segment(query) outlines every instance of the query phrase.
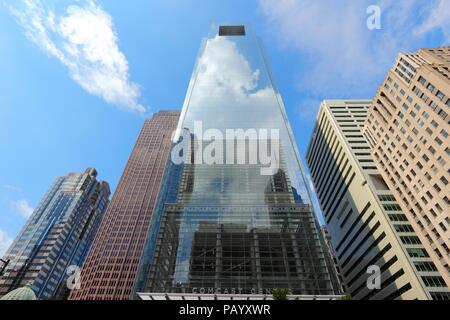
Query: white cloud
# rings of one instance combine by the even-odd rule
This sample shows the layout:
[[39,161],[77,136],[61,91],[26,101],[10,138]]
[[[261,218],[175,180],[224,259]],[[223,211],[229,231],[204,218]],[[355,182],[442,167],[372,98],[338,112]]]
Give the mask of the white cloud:
[[[366,23],[369,16],[366,12],[368,6],[374,4],[374,1],[364,0],[360,1],[348,0],[339,1],[331,0],[259,0],[260,7],[267,20],[271,33],[285,49],[292,50],[299,55],[298,61],[303,62],[297,77],[299,90],[309,101],[338,98],[372,98],[377,87],[381,82],[400,51],[416,50],[424,45],[425,33],[438,27],[449,33],[450,13],[448,0],[424,2],[420,0],[402,0],[396,1],[380,0],[375,2],[381,7],[381,30],[368,30]],[[301,114],[307,114],[316,117],[307,110],[301,110]],[[428,18],[420,28],[424,16]],[[418,31],[414,33],[410,31],[419,27]],[[307,102],[300,105],[310,107]]]
[[0,258],[4,255],[9,247],[12,243],[13,239],[9,237],[7,233],[4,231],[0,229]]
[[[259,128],[270,128],[279,123],[273,120],[273,112],[269,112],[277,102],[274,92],[267,84],[266,75],[261,74],[261,69],[256,66],[252,67],[247,59],[249,57],[242,53],[235,42],[223,37],[217,36],[208,40],[204,51],[198,62],[195,87],[188,101],[190,111],[185,121],[191,124],[202,116],[204,129],[213,128],[219,129],[236,128],[249,128],[248,119],[253,118],[252,126]],[[228,113],[218,112],[222,109],[229,109]],[[240,115],[238,120],[236,114]]]
[[0,187],[4,190],[0,194],[1,195],[0,199],[0,203],[10,207],[11,211],[21,216],[26,219],[30,217],[34,210],[34,209],[29,203],[22,189],[16,186],[8,184],[5,184]]
[[22,200],[16,201],[14,203],[15,210],[23,217],[27,219],[30,217],[34,210],[34,208],[29,204],[27,200],[23,199]]
[[25,31],[26,36],[48,54],[56,58],[67,67],[72,78],[83,88],[91,94],[102,98],[108,103],[115,105],[123,109],[140,112],[144,112],[145,108],[138,102],[140,95],[140,87],[135,83],[130,81],[128,61],[125,56],[120,50],[118,44],[118,37],[114,29],[112,17],[106,12],[93,0],[87,0],[77,1],[73,4],[66,7],[64,13],[60,14],[47,6],[46,1],[36,0],[23,0],[21,8],[13,7],[9,9],[15,15]]
[[247,94],[251,90],[256,89],[260,75],[260,69],[253,71],[248,60],[240,52],[235,42],[231,41],[224,37],[215,36],[215,38],[208,40],[204,54],[201,57],[199,63],[199,75],[197,81],[197,86],[202,86],[209,87],[214,90],[228,90],[232,93],[241,97]]
[[444,35],[446,39],[447,43],[450,43],[450,1],[446,0],[439,0],[437,5],[432,9],[428,17],[424,22],[424,23],[415,29],[415,32],[420,35],[432,31],[437,30],[441,30]]

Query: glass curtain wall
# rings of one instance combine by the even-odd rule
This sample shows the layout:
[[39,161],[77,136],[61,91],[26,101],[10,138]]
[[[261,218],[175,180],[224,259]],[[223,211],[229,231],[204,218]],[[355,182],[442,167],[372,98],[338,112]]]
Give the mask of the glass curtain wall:
[[331,279],[332,273],[317,219],[314,212],[301,162],[280,95],[275,87],[259,40],[247,26],[221,26],[213,31],[203,43],[190,83],[177,130],[174,135],[172,151],[154,212],[134,292],[260,294],[269,293],[276,288],[287,288],[294,294],[335,294]]

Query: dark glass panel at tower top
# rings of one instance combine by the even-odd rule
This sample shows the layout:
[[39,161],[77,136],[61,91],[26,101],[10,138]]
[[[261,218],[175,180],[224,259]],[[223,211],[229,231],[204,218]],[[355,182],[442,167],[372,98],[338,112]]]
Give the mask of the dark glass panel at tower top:
[[172,148],[172,156],[166,168],[164,179],[152,220],[134,292],[235,293],[264,293],[276,288],[287,288],[296,294],[333,294],[332,277],[317,220],[314,214],[300,159],[281,98],[274,86],[259,41],[248,28],[238,26],[222,27],[204,41],[190,83]]

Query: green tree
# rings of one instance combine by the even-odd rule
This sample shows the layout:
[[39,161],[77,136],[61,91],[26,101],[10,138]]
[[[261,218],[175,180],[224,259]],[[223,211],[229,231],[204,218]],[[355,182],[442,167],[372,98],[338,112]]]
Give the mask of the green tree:
[[273,299],[276,300],[287,300],[287,295],[290,293],[288,289],[274,289],[272,292]]

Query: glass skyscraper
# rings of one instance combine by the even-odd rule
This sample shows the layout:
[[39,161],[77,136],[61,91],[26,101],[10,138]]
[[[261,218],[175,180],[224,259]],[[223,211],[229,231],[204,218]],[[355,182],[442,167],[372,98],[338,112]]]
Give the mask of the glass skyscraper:
[[57,178],[29,219],[5,255],[4,259],[9,261],[5,272],[0,278],[0,296],[25,285],[30,285],[38,299],[61,299],[67,296],[68,290],[66,283],[69,276],[68,270],[69,266],[81,267],[96,233],[101,220],[109,202],[110,189],[108,183],[96,179],[97,173],[95,169],[89,168],[82,173],[71,173]]
[[161,189],[155,206],[134,292],[173,293],[269,294],[275,288],[289,289],[295,295],[332,295],[336,293],[332,280],[334,276],[312,204],[300,158],[281,97],[274,85],[259,39],[245,26],[220,26],[204,41],[193,73],[172,146],[172,153],[165,171]]

